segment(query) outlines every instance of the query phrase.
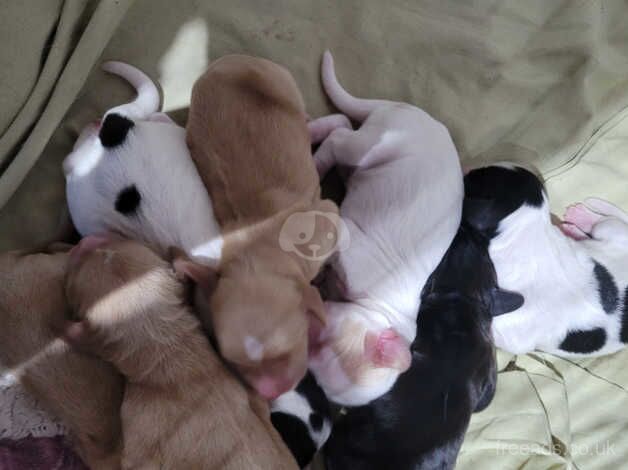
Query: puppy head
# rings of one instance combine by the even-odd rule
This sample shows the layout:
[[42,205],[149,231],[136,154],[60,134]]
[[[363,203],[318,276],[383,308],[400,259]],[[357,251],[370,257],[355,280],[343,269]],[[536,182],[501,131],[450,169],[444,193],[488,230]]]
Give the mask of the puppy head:
[[347,406],[357,406],[365,404],[377,398],[388,391],[394,384],[398,376],[410,366],[411,359],[408,342],[394,330],[390,328],[373,329],[365,320],[371,314],[367,309],[356,304],[348,303],[327,302],[325,306],[327,311],[327,325],[311,335],[309,367],[330,401]]
[[496,381],[496,363],[491,332],[491,306],[481,301],[461,295],[457,292],[442,294],[429,294],[423,300],[417,322],[417,335],[411,347],[413,354],[422,360],[429,360],[442,364],[443,374],[451,374],[451,380],[462,380],[469,381],[473,410],[478,411],[488,406],[494,394]]
[[120,361],[127,357],[121,349],[135,346],[137,339],[143,336],[140,330],[144,319],[161,306],[171,306],[180,302],[183,297],[183,286],[176,278],[170,266],[149,249],[139,243],[128,240],[113,240],[103,237],[86,237],[70,252],[66,282],[66,296],[76,321],[68,326],[66,333],[68,340],[76,346],[94,353],[112,362],[122,370],[126,367]]
[[[260,260],[243,257],[228,264],[217,273],[209,268],[190,261],[174,261],[175,270],[194,281],[201,292],[202,302],[209,310],[200,314],[212,319],[209,326],[215,335],[221,355],[236,368],[247,382],[266,399],[272,399],[294,387],[306,372],[308,339],[308,331],[311,326],[325,323],[324,308],[318,290],[301,277],[287,271],[267,269],[259,265]],[[276,262],[280,265],[279,257],[275,257]]]
[[500,222],[522,207],[538,209],[544,205],[546,197],[543,183],[535,173],[522,167],[505,163],[470,170],[464,177],[465,191],[465,197],[463,209],[463,219],[473,227],[491,238],[497,234]]
[[86,236],[108,231],[148,243],[164,255],[169,245],[177,245],[181,241],[173,237],[190,224],[189,201],[197,201],[204,189],[196,171],[185,142],[185,132],[183,128],[164,120],[134,120],[121,114],[109,112],[102,121],[88,125],[77,140],[72,153],[62,162],[66,180],[66,193],[72,221],[80,234]]

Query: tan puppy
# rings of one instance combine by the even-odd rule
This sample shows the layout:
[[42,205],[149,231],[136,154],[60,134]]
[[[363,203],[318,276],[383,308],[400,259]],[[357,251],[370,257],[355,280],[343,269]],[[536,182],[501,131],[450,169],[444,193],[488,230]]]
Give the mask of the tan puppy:
[[119,411],[123,390],[122,379],[112,367],[99,359],[81,354],[71,349],[55,332],[60,332],[67,319],[68,309],[64,293],[64,286],[68,256],[65,251],[46,253],[9,252],[0,254],[0,363],[14,372],[27,389],[68,427],[73,436],[79,454],[91,469],[119,469],[119,448],[120,426]]
[[[222,354],[262,396],[270,399],[293,387],[306,372],[309,321],[324,321],[324,309],[319,292],[309,284],[338,243],[338,209],[332,201],[321,201],[319,179],[311,156],[310,141],[302,97],[291,74],[284,68],[267,60],[240,55],[230,55],[215,61],[194,85],[187,129],[187,139],[193,159],[210,194],[215,215],[222,228],[224,239],[223,252],[214,294],[210,301],[211,320],[205,313],[203,321],[212,326]],[[187,263],[181,269],[209,291],[215,286],[207,269]]]
[[271,424],[268,407],[257,394],[250,394],[225,367],[212,349],[203,333],[199,322],[185,302],[185,289],[170,265],[147,248],[133,241],[113,241],[96,237],[86,237],[72,252],[66,290],[69,301],[80,320],[67,328],[67,336],[74,343],[102,357],[116,366],[127,380],[121,412],[124,435],[122,466],[126,469],[269,469],[297,469],[296,462]]

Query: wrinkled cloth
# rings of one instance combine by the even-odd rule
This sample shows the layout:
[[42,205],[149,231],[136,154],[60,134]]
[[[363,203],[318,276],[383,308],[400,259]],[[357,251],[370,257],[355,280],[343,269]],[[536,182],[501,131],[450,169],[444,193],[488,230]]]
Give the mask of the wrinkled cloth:
[[[225,54],[239,52],[267,57],[288,67],[302,89],[310,115],[315,118],[332,110],[322,91],[319,76],[320,56],[326,47],[333,51],[340,81],[355,95],[407,101],[422,107],[448,126],[465,164],[506,159],[536,164],[546,179],[553,210],[560,214],[566,205],[592,195],[606,198],[628,209],[628,118],[628,16],[622,0],[477,0],[470,2],[451,0],[319,0],[216,0],[211,2],[158,0],[24,0],[0,5],[0,225],[0,250],[29,246],[47,237],[56,226],[65,199],[61,163],[80,129],[110,107],[132,98],[132,89],[118,78],[108,76],[97,67],[107,59],[121,60],[136,65],[160,83],[164,93],[164,109],[184,125],[192,85],[210,61]],[[621,469],[628,460],[628,384],[627,351],[591,360],[568,361],[543,354],[512,356],[501,352],[497,395],[491,406],[473,418],[458,460],[458,469]]]
[[3,470],[88,470],[80,458],[71,450],[69,446],[62,437],[42,437],[38,438],[32,437],[28,437],[17,440],[0,439],[0,468]]

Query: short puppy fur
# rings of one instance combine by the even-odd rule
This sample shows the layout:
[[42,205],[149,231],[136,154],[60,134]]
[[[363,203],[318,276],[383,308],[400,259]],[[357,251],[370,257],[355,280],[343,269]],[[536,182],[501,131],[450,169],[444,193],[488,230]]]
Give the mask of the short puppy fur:
[[367,405],[350,408],[337,420],[324,450],[328,470],[381,470],[385,469],[412,470],[453,469],[472,413],[486,408],[493,398],[496,384],[496,366],[490,328],[492,311],[512,308],[519,300],[518,295],[498,290],[494,270],[487,252],[487,241],[467,227],[462,225],[444,257],[425,285],[417,323],[417,335],[411,346],[412,361],[409,369],[398,378],[390,391]]
[[69,309],[64,292],[69,247],[39,252],[16,251],[0,254],[0,320],[3,326],[0,330],[0,363],[18,377],[24,387],[67,426],[78,453],[87,465],[94,470],[120,468],[120,442],[121,428],[119,412],[123,391],[123,380],[114,368],[100,359],[82,354],[72,349],[62,338],[63,325],[69,318]]
[[502,163],[471,170],[465,177],[465,193],[471,204],[466,219],[490,239],[489,251],[501,286],[521,293],[526,300],[518,310],[493,319],[493,332],[496,346],[519,355],[538,349],[562,356],[579,357],[609,354],[625,347],[628,342],[628,214],[609,202],[593,197],[567,208],[561,225],[552,224],[548,197],[541,179],[530,170],[508,163]]
[[328,317],[326,327],[315,335],[309,367],[331,401],[348,406],[365,404],[390,390],[398,376],[409,367],[411,359],[409,347],[414,337],[422,287],[443,256],[456,233],[461,217],[463,193],[462,173],[457,152],[446,127],[422,110],[410,104],[359,98],[350,95],[337,81],[331,54],[326,51],[322,63],[322,81],[328,95],[341,112],[360,123],[360,128],[354,131],[345,115],[331,115],[309,122],[313,142],[323,141],[313,156],[322,177],[334,165],[351,173],[346,180],[347,192],[339,210],[348,232],[348,247],[330,261],[332,276],[328,276],[326,290],[335,294],[325,305]]
[[205,289],[205,297],[211,297],[204,322],[212,325],[221,353],[261,395],[271,399],[292,388],[304,376],[306,369],[309,325],[313,322],[324,322],[324,310],[319,293],[310,283],[337,244],[336,223],[337,207],[333,202],[321,200],[318,177],[311,157],[310,142],[302,97],[290,73],[282,67],[267,60],[240,55],[230,55],[215,61],[199,79],[193,89],[187,129],[187,140],[192,157],[211,196],[214,210],[224,238],[222,257],[216,280],[212,281],[212,273],[188,264],[183,265],[189,276]]
[[147,248],[133,241],[112,241],[95,237],[87,237],[72,251],[66,292],[77,321],[68,327],[66,335],[77,347],[91,352],[110,362],[123,374],[127,381],[121,412],[124,440],[122,468],[198,469],[296,469],[296,463],[270,422],[269,409],[259,396],[249,393],[225,367],[212,349],[198,321],[185,301],[185,289],[170,265]]

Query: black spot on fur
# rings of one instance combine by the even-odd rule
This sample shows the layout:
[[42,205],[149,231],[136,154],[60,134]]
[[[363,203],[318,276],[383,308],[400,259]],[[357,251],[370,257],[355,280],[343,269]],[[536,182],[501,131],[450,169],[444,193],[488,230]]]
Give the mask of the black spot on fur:
[[607,314],[613,314],[619,305],[619,291],[614,279],[608,270],[601,264],[594,260],[594,273],[598,286],[598,291],[601,305]]
[[620,339],[622,343],[628,344],[628,287],[624,294],[624,300],[622,316],[621,322]]
[[520,167],[509,168],[498,166],[489,166],[470,171],[464,178],[465,192],[465,197],[463,209],[463,219],[473,227],[491,238],[495,236],[500,222],[506,217],[524,205],[540,208],[543,202],[544,185],[535,174]]
[[304,422],[292,415],[280,412],[273,412],[271,415],[271,422],[277,430],[295,458],[300,468],[303,468],[311,462],[317,449]]
[[102,124],[99,134],[99,136],[101,143],[104,147],[115,147],[123,143],[130,129],[134,128],[134,122],[126,117],[114,113],[107,116]]
[[115,210],[125,215],[130,215],[136,212],[138,208],[141,201],[141,196],[135,185],[132,185],[125,188],[119,193],[115,202]]
[[320,415],[316,413],[311,413],[309,416],[309,421],[312,428],[317,432],[321,430],[323,426],[323,417]]
[[569,332],[559,346],[559,349],[567,352],[576,353],[592,353],[602,348],[606,342],[607,337],[606,332],[603,328],[595,328],[591,330],[581,331],[575,331]]

